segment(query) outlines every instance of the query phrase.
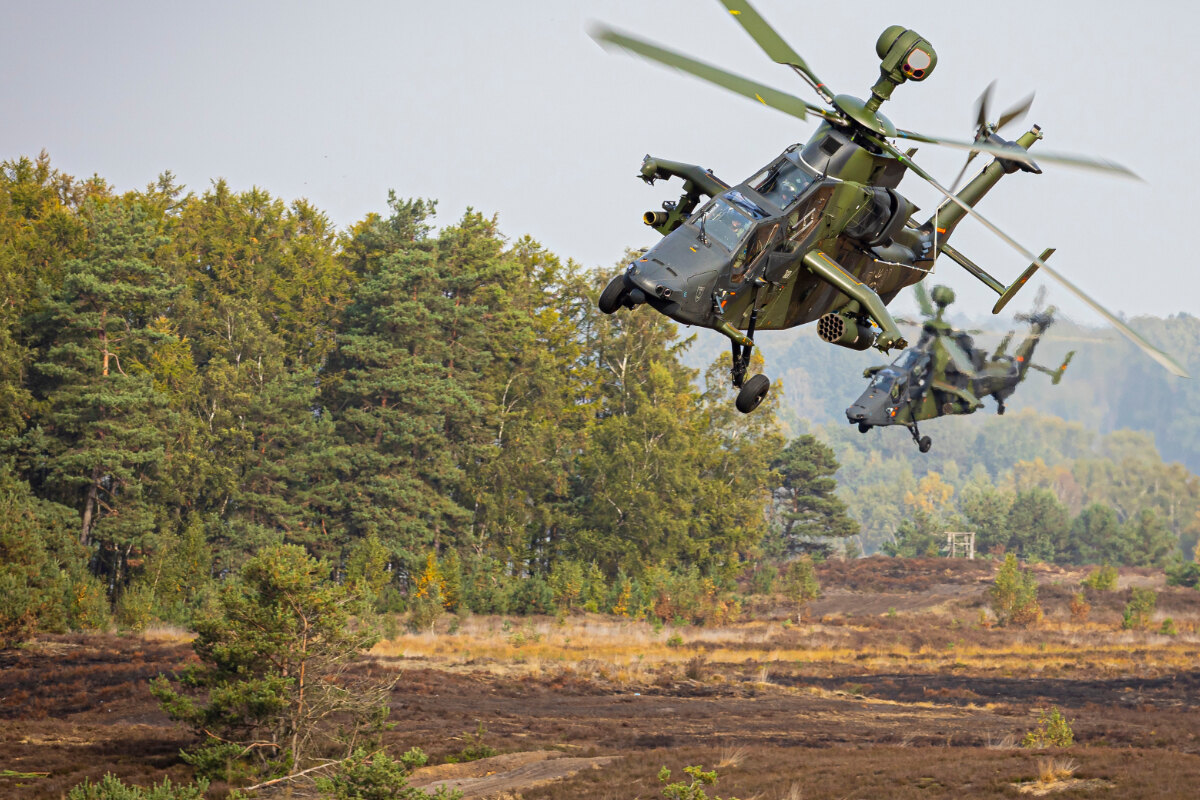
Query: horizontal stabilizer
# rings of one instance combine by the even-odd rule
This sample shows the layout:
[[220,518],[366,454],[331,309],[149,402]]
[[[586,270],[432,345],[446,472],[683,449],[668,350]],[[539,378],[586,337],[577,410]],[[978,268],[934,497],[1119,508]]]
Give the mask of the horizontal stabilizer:
[[[1010,301],[1028,281],[1039,268],[1039,264],[1035,262],[1028,267],[1017,280],[1007,287],[992,309],[992,314],[999,314]],[[1055,252],[1055,248],[1046,248],[1037,260],[1043,262]]]

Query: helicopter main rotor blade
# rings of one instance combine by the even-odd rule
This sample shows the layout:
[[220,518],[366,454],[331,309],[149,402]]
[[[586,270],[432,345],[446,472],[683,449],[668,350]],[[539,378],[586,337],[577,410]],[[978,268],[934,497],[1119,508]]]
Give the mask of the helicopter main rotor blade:
[[945,347],[950,358],[958,371],[970,377],[974,377],[976,374],[974,364],[969,356],[951,336],[940,336],[940,343]]
[[979,130],[986,127],[990,109],[991,98],[995,88],[997,81],[993,80],[985,89],[978,99],[976,105],[976,129]]
[[613,45],[655,62],[677,69],[778,110],[802,120],[811,112],[826,118],[840,119],[833,113],[794,96],[697,60],[603,26],[596,26],[588,33],[601,45]]
[[913,283],[913,290],[916,297],[921,314],[927,317],[933,317],[935,313],[934,309],[927,290],[923,282]]
[[1004,112],[999,118],[996,125],[996,131],[1000,130],[1009,124],[1022,118],[1026,115],[1030,108],[1035,97],[1035,93],[1030,93],[1028,96]]
[[[897,130],[896,137],[963,150],[984,152],[1009,160],[1016,161],[1035,166],[1033,155],[1019,147],[1004,147],[983,142],[967,141],[937,137],[906,130]],[[1127,167],[1105,159],[1039,150],[1036,154],[1037,163],[1056,163],[1083,169],[1109,173],[1115,173],[1139,180],[1139,176]]]
[[724,6],[738,23],[773,61],[790,66],[800,73],[826,102],[832,102],[833,94],[812,71],[803,59],[757,11],[747,0],[720,0]]
[[1174,375],[1181,377],[1190,377],[1181,365],[1171,357],[1151,344],[1139,334],[1085,293],[1063,275],[1048,265],[964,201],[950,192],[903,153],[884,139],[871,137],[872,141],[881,146],[945,196],[982,224],[1007,244],[1048,274],[1074,295],[1103,317],[1136,346]]

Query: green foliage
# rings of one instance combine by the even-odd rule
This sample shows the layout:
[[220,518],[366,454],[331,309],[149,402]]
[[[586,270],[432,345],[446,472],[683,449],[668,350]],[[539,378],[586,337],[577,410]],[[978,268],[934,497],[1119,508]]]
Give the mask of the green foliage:
[[209,782],[202,777],[194,784],[182,785],[172,784],[169,778],[164,778],[163,782],[147,788],[134,785],[127,785],[111,774],[107,773],[102,779],[94,784],[89,779],[71,789],[67,795],[67,800],[204,800]]
[[817,598],[820,594],[820,586],[811,557],[807,555],[803,555],[786,564],[780,583],[785,595],[794,602],[804,604]]
[[1038,603],[1038,588],[1036,579],[1032,572],[1021,568],[1013,554],[1009,552],[997,573],[992,586],[989,590],[990,604],[1000,626],[1027,626],[1041,620],[1043,611]]
[[1178,629],[1172,617],[1165,617],[1160,627],[1159,632],[1161,635],[1174,636],[1178,635]]
[[497,750],[485,743],[484,738],[487,732],[482,723],[478,722],[475,733],[465,732],[456,739],[463,742],[463,746],[457,753],[446,757],[447,763],[463,763],[492,757],[498,754]]
[[884,543],[882,550],[888,555],[895,557],[936,557],[944,543],[944,536],[939,536],[934,517],[927,511],[918,509],[907,519],[900,523],[895,533],[895,541]]
[[328,800],[425,800],[430,797],[439,800],[456,800],[462,797],[462,791],[449,791],[440,786],[433,794],[408,786],[406,776],[410,768],[403,758],[398,762],[382,751],[369,754],[361,749],[357,749],[330,773],[317,778],[316,785],[322,796]]
[[[193,646],[201,664],[182,676],[178,690],[162,675],[152,682],[152,692],[168,714],[208,738],[206,743],[233,742],[241,744],[261,769],[301,765],[315,743],[332,741],[337,731],[328,729],[334,716],[348,717],[350,729],[358,735],[371,734],[386,714],[386,691],[350,677],[345,670],[349,663],[376,640],[370,631],[356,630],[349,617],[362,601],[350,587],[329,582],[327,565],[311,558],[297,546],[268,547],[246,563],[238,578],[222,587],[215,610],[197,622],[197,637]],[[208,763],[230,754],[224,750],[206,757]]]
[[400,756],[400,761],[409,773],[426,765],[428,761],[428,757],[421,748],[414,746]]
[[[709,800],[704,787],[715,785],[718,777],[716,770],[705,771],[701,765],[685,766],[684,772],[688,778],[688,782],[680,781],[670,782],[671,772],[665,765],[659,770],[658,777],[660,783],[664,784],[661,793],[666,800]],[[722,800],[718,796],[712,800]],[[728,800],[736,800],[735,797]]]
[[779,476],[779,486],[774,492],[775,508],[780,520],[778,533],[782,554],[791,556],[805,551],[805,545],[824,538],[842,539],[859,533],[859,525],[847,516],[845,503],[833,493],[837,485],[833,477],[840,468],[832,449],[812,435],[804,434],[790,442],[770,466]]
[[[767,562],[751,574],[755,592],[771,592],[775,565],[791,553],[826,554],[858,530],[868,553],[885,544],[906,555],[938,551],[941,531],[962,521],[978,531],[980,552],[1014,551],[1026,558],[1158,565],[1200,540],[1200,479],[1181,464],[1165,464],[1149,434],[1125,431],[1096,435],[1082,425],[1030,412],[949,418],[933,452],[919,457],[904,436],[860,436],[843,424],[784,440],[778,418],[779,391],[751,416],[733,411],[726,352],[711,363],[672,322],[646,307],[606,317],[594,305],[604,279],[556,256],[528,237],[506,238],[495,220],[472,211],[445,226],[434,226],[434,201],[395,197],[341,234],[318,208],[217,182],[200,194],[187,193],[168,172],[144,191],[116,195],[98,177],[80,182],[55,170],[45,156],[0,164],[0,551],[0,639],[12,644],[38,631],[119,624],[137,630],[155,619],[191,626],[216,609],[217,587],[256,553],[286,542],[324,559],[378,611],[405,612],[423,629],[444,612],[561,612],[575,609],[711,623],[736,615],[732,581],[752,559]],[[798,332],[770,368],[788,376],[789,400],[818,416],[838,407],[820,393],[853,396],[859,370],[845,353]],[[1158,430],[1163,455],[1196,465],[1189,430],[1163,422],[1192,407],[1139,403],[1126,387],[1121,401],[1088,420]],[[1184,346],[1199,340],[1195,317],[1147,322]],[[437,591],[413,595],[430,553],[436,557]],[[38,534],[4,540],[9,519]],[[1055,407],[1089,415],[1097,397]],[[1179,392],[1147,372],[1144,385]],[[1055,403],[1074,389],[1068,380],[1050,396]]]
[[1167,567],[1166,571],[1168,584],[1200,589],[1200,563],[1193,561],[1185,561],[1181,560]]
[[1106,563],[1095,569],[1081,582],[1083,586],[1094,591],[1115,591],[1118,583],[1118,569]]
[[0,465],[0,648],[18,644],[39,630],[61,631],[69,627],[102,627],[107,621],[107,607],[93,608],[90,601],[95,584],[89,582],[85,571],[86,553],[75,541],[70,510],[57,504],[37,499],[25,483],[16,479],[6,466]]
[[1130,591],[1130,599],[1124,607],[1121,628],[1126,629],[1136,629],[1141,630],[1147,628],[1157,605],[1157,594],[1153,589],[1138,587],[1132,587]]
[[1022,747],[1041,749],[1052,747],[1070,747],[1074,742],[1074,733],[1070,722],[1061,713],[1057,707],[1052,707],[1049,711],[1039,715],[1038,725],[1034,730],[1027,732],[1021,743]]

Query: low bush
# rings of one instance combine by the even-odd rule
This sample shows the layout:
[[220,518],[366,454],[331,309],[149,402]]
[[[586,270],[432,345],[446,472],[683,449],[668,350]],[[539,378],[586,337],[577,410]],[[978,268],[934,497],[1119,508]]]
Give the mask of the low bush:
[[1118,572],[1116,568],[1109,564],[1105,564],[1093,570],[1082,582],[1082,586],[1097,591],[1113,591],[1117,589],[1118,576]]
[[1022,627],[1039,622],[1042,618],[1043,612],[1038,602],[1038,589],[1036,578],[1030,571],[1021,569],[1014,555],[1009,553],[997,574],[989,593],[992,610],[1001,626],[1013,625]]
[[1122,629],[1145,629],[1149,624],[1150,618],[1155,610],[1157,602],[1157,595],[1152,589],[1137,587],[1132,587],[1131,592],[1131,598],[1124,608],[1122,621],[1121,625]]
[[456,800],[462,797],[462,792],[457,790],[450,791],[441,786],[432,794],[408,785],[406,776],[408,771],[403,761],[394,760],[384,752],[377,752],[369,755],[359,748],[330,774],[317,778],[316,783],[322,797],[331,800],[449,800]]
[[1193,561],[1181,561],[1166,568],[1167,580],[1168,584],[1200,589],[1200,563]]
[[[684,772],[691,780],[686,782],[682,781],[670,782],[671,772],[666,766],[662,767],[658,774],[658,779],[664,786],[661,793],[668,800],[710,800],[703,787],[716,785],[717,779],[717,773],[715,769],[707,772],[699,765],[685,767]],[[722,800],[718,796],[712,800]],[[735,797],[728,800],[737,800]]]
[[1061,713],[1057,707],[1053,707],[1047,712],[1043,712],[1039,717],[1038,727],[1026,734],[1021,743],[1023,747],[1029,748],[1042,749],[1050,747],[1070,747],[1074,742],[1074,734],[1070,723]]
[[87,780],[71,789],[67,796],[67,800],[204,800],[209,783],[201,777],[195,784],[180,785],[172,784],[168,778],[161,783],[147,788],[134,785],[127,785],[109,772],[97,784]]

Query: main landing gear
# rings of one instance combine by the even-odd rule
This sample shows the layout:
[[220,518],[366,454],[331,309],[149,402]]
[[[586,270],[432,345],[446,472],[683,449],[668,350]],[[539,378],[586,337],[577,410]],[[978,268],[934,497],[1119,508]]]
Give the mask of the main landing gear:
[[749,366],[753,348],[752,339],[754,334],[758,311],[756,306],[751,313],[748,327],[743,340],[751,344],[742,344],[737,341],[732,342],[732,362],[731,377],[733,386],[739,390],[735,403],[736,408],[742,413],[748,414],[757,408],[766,396],[770,388],[770,379],[761,373],[746,379],[746,373]]
[[926,453],[932,448],[932,439],[928,436],[921,436],[916,422],[914,421],[909,428],[911,434],[921,453]]

